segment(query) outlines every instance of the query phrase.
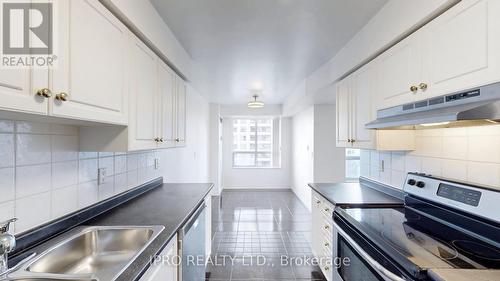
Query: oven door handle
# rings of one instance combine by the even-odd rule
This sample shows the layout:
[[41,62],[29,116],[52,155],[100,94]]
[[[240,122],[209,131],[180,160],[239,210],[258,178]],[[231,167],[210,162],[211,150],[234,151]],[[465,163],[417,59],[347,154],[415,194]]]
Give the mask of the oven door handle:
[[398,276],[387,269],[380,264],[360,247],[338,224],[334,222],[334,226],[338,233],[358,252],[366,262],[380,274],[385,280],[390,281],[405,281],[407,280],[399,276]]

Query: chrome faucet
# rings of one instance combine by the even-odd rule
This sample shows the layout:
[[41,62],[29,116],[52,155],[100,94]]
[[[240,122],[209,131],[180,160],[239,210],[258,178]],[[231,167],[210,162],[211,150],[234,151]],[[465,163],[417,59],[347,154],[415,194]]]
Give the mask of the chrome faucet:
[[16,241],[15,236],[9,233],[10,224],[18,220],[14,218],[1,223],[0,224],[0,276],[6,273],[8,269],[8,254],[13,251],[16,245]]

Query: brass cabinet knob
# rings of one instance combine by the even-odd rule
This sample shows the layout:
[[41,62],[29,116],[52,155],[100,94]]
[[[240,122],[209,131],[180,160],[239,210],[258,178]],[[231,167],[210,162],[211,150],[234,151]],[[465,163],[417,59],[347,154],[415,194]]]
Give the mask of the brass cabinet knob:
[[420,83],[419,86],[420,90],[421,90],[425,91],[428,87],[429,86],[425,83]]
[[318,204],[318,205],[322,202],[318,200],[317,202],[316,200],[316,204]]
[[325,266],[324,269],[325,271],[329,271],[331,269],[327,266]]
[[48,88],[44,88],[42,89],[41,89],[37,91],[37,95],[45,98],[50,98],[52,96],[52,92]]
[[178,138],[175,139],[176,142],[180,142],[180,139]]
[[351,141],[351,139],[346,140],[348,141],[349,144]]
[[155,140],[154,141],[158,143],[160,140],[161,139],[157,137],[153,139]]
[[329,247],[330,244],[327,242],[325,242],[324,245],[325,247]]
[[58,94],[54,97],[58,100],[63,101],[67,101],[69,99],[69,95],[67,93],[63,92],[62,92]]
[[416,93],[418,91],[418,87],[414,85],[410,87],[410,91],[414,93]]
[[355,143],[357,141],[355,139],[351,139],[351,143]]
[[326,225],[325,224],[324,229],[329,229],[329,227],[330,226]]
[[163,143],[165,141],[163,140],[165,139],[161,138],[160,137],[159,142]]
[[324,210],[325,212],[329,212],[329,208],[325,208]]

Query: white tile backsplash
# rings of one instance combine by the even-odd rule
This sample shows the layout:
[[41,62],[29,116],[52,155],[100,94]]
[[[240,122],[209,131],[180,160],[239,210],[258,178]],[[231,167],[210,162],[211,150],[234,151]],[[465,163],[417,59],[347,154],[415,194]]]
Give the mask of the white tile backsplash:
[[[372,150],[362,150],[361,155],[361,174],[366,177],[400,188],[407,172],[422,172],[453,179],[492,186],[500,189],[500,125],[473,127],[420,130],[416,132],[416,150],[407,152],[380,152]],[[390,167],[386,162],[384,172],[380,171],[380,161],[388,159],[390,154]]]
[[[145,151],[129,153],[119,152],[109,152],[103,153],[79,151],[78,127],[72,126],[18,121],[0,120],[0,195],[0,221],[15,217],[19,219],[13,226],[14,233],[19,233],[30,229],[54,219],[95,203],[127,190],[159,176],[159,170],[154,170],[154,159],[157,155],[155,151]],[[97,167],[105,167],[107,171],[107,175],[104,185],[97,186]]]
[[16,143],[16,165],[30,165],[46,163],[51,163],[51,135],[21,134],[17,134]]
[[15,153],[14,140],[14,135],[12,134],[2,134],[4,133],[0,134],[0,168],[3,167],[10,167],[14,166]]
[[16,192],[16,198],[21,198],[32,195],[48,191],[50,191],[51,187],[51,164],[49,164],[26,166],[21,166],[16,168],[15,184]]
[[15,196],[15,168],[11,167],[13,168],[4,168],[0,169],[0,189],[2,192],[2,196],[0,196],[0,202],[11,201],[9,200],[14,200]]

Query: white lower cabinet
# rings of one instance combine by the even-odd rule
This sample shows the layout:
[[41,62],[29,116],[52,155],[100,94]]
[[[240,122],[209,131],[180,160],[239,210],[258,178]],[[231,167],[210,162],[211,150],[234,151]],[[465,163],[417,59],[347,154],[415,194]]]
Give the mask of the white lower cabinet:
[[179,264],[178,255],[178,251],[177,246],[178,242],[177,235],[175,235],[164,249],[150,266],[146,273],[141,277],[140,281],[177,281],[178,277]]
[[312,196],[312,248],[313,254],[320,262],[320,267],[324,275],[328,281],[332,281],[333,271],[332,265],[331,263],[333,258],[332,254],[333,226],[333,217],[334,205],[317,193],[313,191]]

